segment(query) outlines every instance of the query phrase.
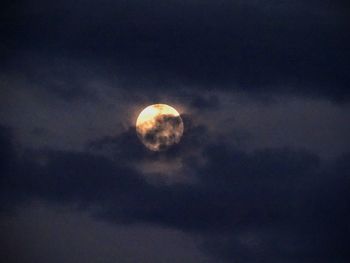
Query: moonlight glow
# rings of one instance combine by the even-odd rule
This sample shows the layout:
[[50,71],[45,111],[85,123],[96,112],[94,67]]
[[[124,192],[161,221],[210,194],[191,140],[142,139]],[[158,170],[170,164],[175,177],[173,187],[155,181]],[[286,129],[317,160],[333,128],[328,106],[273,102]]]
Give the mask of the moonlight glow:
[[184,129],[184,125],[179,113],[172,107],[168,105],[164,104],[155,104],[147,107],[140,113],[137,119],[136,124],[136,128],[137,134],[139,138],[147,148],[153,151],[160,151],[168,149],[172,145],[179,143]]

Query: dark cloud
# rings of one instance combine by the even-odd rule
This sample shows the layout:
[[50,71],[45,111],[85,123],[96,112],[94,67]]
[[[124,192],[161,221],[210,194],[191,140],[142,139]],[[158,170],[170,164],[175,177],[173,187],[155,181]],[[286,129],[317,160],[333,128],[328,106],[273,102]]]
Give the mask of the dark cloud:
[[138,136],[142,142],[150,148],[154,150],[164,151],[169,148],[173,145],[179,142],[183,132],[183,123],[181,117],[179,116],[168,115],[164,114],[165,115],[157,116],[155,119],[154,127],[150,129],[146,130],[142,127],[138,127]]
[[[45,67],[50,67],[58,58],[65,57],[77,59],[81,65],[89,64],[90,68],[87,72],[82,69],[76,76],[64,76],[49,87],[67,97],[74,97],[79,88],[66,88],[71,85],[75,86],[88,76],[94,75],[113,82],[116,78],[125,86],[134,87],[144,87],[146,81],[156,89],[182,84],[201,90],[224,89],[256,94],[287,93],[317,97],[321,96],[339,102],[349,101],[348,87],[349,54],[347,50],[350,40],[347,33],[348,23],[345,5],[338,1],[331,5],[326,1],[314,1],[306,3],[299,1],[286,1],[282,3],[275,1],[189,1],[185,3],[176,1],[114,1],[71,3],[66,1],[50,5],[42,1],[24,3],[11,2],[5,12],[3,21],[5,58],[6,69],[16,71],[22,67],[22,73],[28,76],[36,75],[45,79],[45,73],[36,73],[36,60],[24,61],[25,54],[37,54],[33,57],[46,57]],[[62,68],[67,68],[66,61]]]
[[[22,198],[21,193],[16,193],[16,191],[12,191],[12,186],[9,182],[11,177],[11,172],[17,164],[17,160],[14,142],[13,141],[13,137],[12,130],[8,127],[0,125],[0,175],[1,173],[0,180],[0,189],[1,187],[0,196],[0,212],[6,212],[12,209],[15,204],[17,204],[17,200]],[[8,200],[12,200],[9,203]]]
[[[36,199],[51,204],[76,205],[91,215],[92,220],[106,221],[120,227],[140,223],[178,230],[198,239],[201,250],[218,262],[305,262],[344,263],[349,261],[350,227],[349,187],[350,161],[346,137],[348,126],[344,121],[348,112],[350,59],[349,4],[344,1],[263,1],[258,0],[244,1],[212,0],[166,1],[58,1],[4,1],[0,12],[2,37],[0,69],[1,95],[2,99],[0,117],[5,126],[0,126],[0,212],[10,214]],[[160,102],[168,103],[180,110],[185,129],[180,143],[163,152],[149,152],[140,142],[131,123],[143,106]],[[179,125],[172,119],[164,121],[171,126]],[[331,157],[327,160],[320,157],[324,153]]]
[[2,173],[6,173],[10,167],[14,164],[12,163],[15,158],[15,153],[13,143],[12,133],[10,128],[0,125],[0,170]]
[[[2,175],[2,193],[9,194],[1,199],[8,206],[14,206],[13,196],[24,196],[24,200],[35,198],[61,203],[77,203],[99,218],[115,223],[145,222],[167,226],[202,235],[207,240],[203,245],[203,249],[213,256],[230,261],[251,262],[289,260],[291,262],[306,262],[310,260],[318,260],[322,262],[332,262],[335,257],[341,262],[345,262],[350,258],[345,245],[349,243],[349,185],[349,156],[345,155],[330,164],[324,163],[315,154],[289,149],[268,149],[251,153],[239,151],[226,144],[207,143],[201,146],[205,164],[196,166],[194,161],[185,164],[195,166],[198,182],[193,184],[154,185],[147,182],[140,171],[134,169],[121,160],[116,161],[92,154],[75,152],[33,152],[15,160],[17,165]],[[121,151],[126,152],[137,144],[121,145]],[[144,157],[138,149],[133,150],[140,153],[134,156],[134,161]],[[117,137],[112,143],[119,142]],[[128,138],[125,134],[120,138]]]
[[190,97],[192,97],[191,103],[190,104],[193,108],[201,110],[206,110],[204,109],[210,110],[214,110],[219,108],[220,106],[220,102],[217,96],[214,95],[206,97],[198,94],[194,94]]
[[116,136],[106,136],[93,141],[89,142],[86,150],[101,153],[121,162],[125,162],[139,160],[146,158],[157,158],[161,156],[163,157],[172,158],[178,156],[185,155],[187,156],[191,151],[193,149],[199,148],[208,142],[209,134],[206,126],[197,124],[194,120],[193,116],[189,114],[182,114],[181,117],[185,129],[180,143],[175,145],[163,153],[148,151],[140,142],[135,132],[136,128],[130,126],[127,130]]

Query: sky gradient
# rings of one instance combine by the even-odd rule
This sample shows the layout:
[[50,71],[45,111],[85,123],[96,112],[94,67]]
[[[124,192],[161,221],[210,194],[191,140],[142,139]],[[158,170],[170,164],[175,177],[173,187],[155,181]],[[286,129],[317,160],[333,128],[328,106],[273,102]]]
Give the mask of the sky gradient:
[[[9,263],[79,262],[148,263],[230,263],[344,263],[350,261],[350,121],[350,33],[350,5],[345,1],[312,0],[308,1],[242,0],[196,0],[60,1],[5,1],[1,9],[0,118],[0,258]],[[147,106],[155,103],[169,104],[179,112],[184,123],[184,133],[180,143],[163,152],[150,152],[136,136],[135,125],[138,114]]]

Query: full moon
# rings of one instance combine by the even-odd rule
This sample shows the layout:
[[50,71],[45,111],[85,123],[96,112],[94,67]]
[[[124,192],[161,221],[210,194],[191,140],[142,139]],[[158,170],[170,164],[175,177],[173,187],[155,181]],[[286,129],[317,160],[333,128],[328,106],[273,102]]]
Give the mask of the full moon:
[[181,138],[183,134],[184,127],[182,119],[179,113],[172,107],[168,105],[164,104],[154,104],[149,106],[142,110],[137,119],[136,124],[136,131],[139,138],[144,145],[149,149],[153,151],[163,151],[169,148],[173,145],[179,143]]

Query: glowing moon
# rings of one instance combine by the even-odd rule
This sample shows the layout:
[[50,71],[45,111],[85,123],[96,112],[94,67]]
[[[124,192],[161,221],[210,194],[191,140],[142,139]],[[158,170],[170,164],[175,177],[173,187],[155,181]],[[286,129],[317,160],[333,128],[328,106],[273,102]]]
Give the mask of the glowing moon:
[[172,107],[168,105],[164,104],[154,104],[145,108],[139,115],[136,122],[136,131],[139,138],[145,146],[149,149],[153,151],[162,151],[167,149],[171,146],[180,142],[180,140],[183,134],[184,127],[183,122],[179,113]]

